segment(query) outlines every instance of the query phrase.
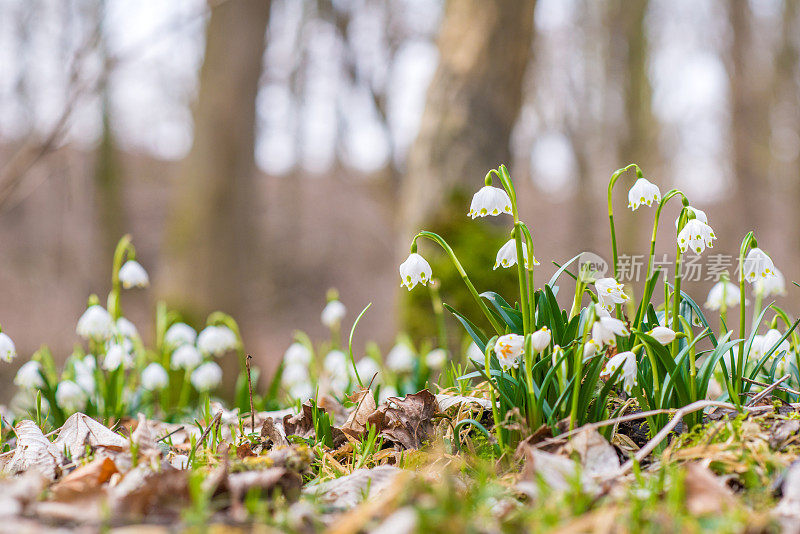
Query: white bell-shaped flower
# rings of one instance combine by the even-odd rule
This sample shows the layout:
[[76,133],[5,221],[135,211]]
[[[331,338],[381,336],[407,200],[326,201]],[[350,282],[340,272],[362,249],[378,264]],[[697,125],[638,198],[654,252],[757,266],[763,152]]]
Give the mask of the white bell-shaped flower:
[[42,367],[38,361],[31,360],[22,365],[17,372],[14,380],[14,384],[21,388],[31,389],[44,387],[44,381],[41,374]]
[[356,367],[359,376],[366,386],[380,370],[378,363],[373,358],[367,357],[363,357],[356,363]]
[[603,378],[609,378],[621,365],[623,369],[620,378],[623,382],[623,389],[629,396],[632,392],[633,388],[637,383],[638,377],[638,368],[635,353],[628,351],[619,353],[611,357],[604,367],[600,375]]
[[671,329],[665,326],[657,326],[647,333],[655,339],[662,345],[666,345],[674,341],[676,337],[676,333]]
[[644,178],[639,178],[634,184],[629,191],[628,196],[629,201],[628,206],[633,211],[637,210],[642,204],[646,204],[647,206],[651,206],[653,202],[658,203],[661,201],[661,195],[659,187]]
[[349,364],[347,355],[342,350],[332,350],[326,355],[323,363],[323,367],[325,371],[331,379],[349,380]]
[[329,328],[338,327],[345,316],[346,312],[346,308],[343,303],[337,300],[329,301],[321,313],[321,320],[322,324]]
[[546,327],[542,327],[531,335],[531,343],[533,350],[537,353],[542,351],[548,347],[550,343],[552,338],[550,330]]
[[[770,329],[763,337],[761,344],[761,357],[765,354],[780,341],[783,336],[781,332],[776,329]],[[781,356],[781,353],[788,354],[791,349],[790,343],[787,339],[782,341],[772,354],[772,358]]]
[[485,364],[485,355],[480,348],[475,342],[471,342],[466,351],[466,355],[468,359],[478,364],[482,368]]
[[599,279],[595,282],[595,286],[600,305],[610,310],[615,304],[622,304],[629,298],[624,292],[624,287],[621,283],[620,285],[614,278],[609,277]]
[[719,281],[713,286],[709,292],[704,306],[709,309],[714,311],[719,310],[724,306],[727,308],[736,306],[740,304],[740,288],[732,283],[727,281]]
[[219,365],[212,361],[213,362],[207,362],[201,365],[194,370],[191,375],[190,380],[192,384],[198,391],[205,392],[215,389],[221,382],[222,378],[222,370]]
[[95,375],[96,363],[94,355],[88,355],[84,357],[74,360],[73,365],[75,372],[75,381],[88,396],[94,395],[96,388]]
[[589,360],[596,355],[600,348],[597,342],[593,339],[589,339],[584,345],[583,354],[583,361]]
[[212,325],[205,328],[198,336],[197,343],[197,347],[202,353],[216,356],[220,356],[231,350],[235,349],[239,343],[236,335],[231,329],[226,326],[214,326]]
[[17,354],[14,342],[6,333],[0,332],[0,360],[6,362],[11,362],[16,358]]
[[[690,206],[691,207],[687,207],[687,212],[691,212],[695,215],[695,219],[707,224],[708,224],[708,219],[706,214],[704,211]],[[675,221],[675,227],[677,231],[680,219],[680,213],[678,217]]]
[[390,385],[384,385],[380,387],[379,396],[379,403],[385,403],[391,398],[399,397],[399,393],[396,388]]
[[203,361],[203,357],[199,350],[193,345],[181,345],[172,353],[170,365],[173,370],[182,369],[188,370],[197,367]]
[[115,324],[110,314],[101,305],[91,305],[83,314],[78,321],[76,329],[77,334],[86,339],[102,340],[110,338],[114,332]]
[[785,279],[781,272],[776,268],[773,268],[774,276],[768,276],[763,278],[759,278],[754,282],[753,287],[754,293],[762,298],[773,296],[782,296],[786,295]]
[[307,366],[311,363],[313,356],[310,350],[306,346],[299,342],[295,342],[290,345],[284,354],[283,360],[286,365],[298,365]]
[[688,221],[681,231],[679,232],[677,237],[679,250],[683,253],[690,249],[697,254],[702,254],[706,247],[713,248],[713,241],[716,237],[711,227],[697,218]]
[[425,357],[425,361],[426,365],[429,369],[436,370],[441,370],[446,364],[448,359],[448,355],[446,350],[441,348],[437,348],[430,351]]
[[104,357],[102,367],[108,371],[115,371],[121,366],[124,368],[129,368],[133,366],[133,358],[124,345],[115,343],[109,346]]
[[168,385],[169,379],[167,372],[159,363],[150,363],[142,372],[141,378],[142,386],[146,391],[154,391],[162,389]]
[[121,336],[130,340],[134,340],[139,338],[139,334],[137,328],[131,321],[124,317],[120,317],[116,322],[115,329],[116,334]]
[[753,283],[759,280],[769,278],[775,276],[775,268],[773,263],[769,256],[756,246],[749,251],[744,261],[744,277],[748,282]]
[[[496,257],[496,262],[493,268],[494,271],[499,267],[509,268],[517,264],[516,240],[512,238],[503,245],[499,250]],[[523,242],[522,252],[526,270],[530,270],[531,266],[529,262],[527,247]],[[533,265],[541,265],[534,256]]]
[[67,411],[75,411],[83,409],[86,401],[86,394],[80,386],[71,380],[62,380],[57,387],[55,395],[56,401],[61,408]]
[[488,185],[481,188],[473,197],[468,215],[473,219],[490,215],[497,216],[503,213],[512,214],[512,205],[509,197],[505,190]]
[[197,338],[197,333],[194,328],[185,323],[175,323],[168,328],[164,336],[164,342],[167,347],[171,348],[175,348],[185,344],[194,345]]
[[416,355],[412,349],[405,343],[397,343],[390,351],[387,355],[385,362],[387,368],[396,373],[407,373],[413,371]]
[[524,349],[524,337],[517,334],[506,334],[498,338],[495,344],[495,352],[502,368],[507,371],[513,368],[517,368]]
[[136,287],[145,287],[149,285],[149,278],[145,269],[137,261],[129,260],[119,269],[119,279],[124,289],[128,289]]
[[627,336],[629,333],[622,321],[611,317],[599,317],[594,323],[592,327],[592,338],[598,346],[616,346],[616,336]]
[[310,382],[299,382],[294,384],[289,388],[288,393],[291,398],[304,402],[314,396],[314,390]]
[[411,253],[405,261],[400,265],[399,270],[401,278],[401,286],[407,287],[409,291],[415,287],[417,283],[426,285],[430,282],[432,275],[432,270],[428,262],[422,256],[417,253]]
[[308,368],[301,364],[295,363],[291,363],[284,366],[281,376],[281,384],[290,388],[295,385],[301,383],[306,383],[310,382],[310,378]]

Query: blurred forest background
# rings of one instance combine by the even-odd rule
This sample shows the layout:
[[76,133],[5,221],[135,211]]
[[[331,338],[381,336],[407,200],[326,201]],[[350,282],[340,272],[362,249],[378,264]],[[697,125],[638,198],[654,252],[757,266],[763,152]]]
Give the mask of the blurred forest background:
[[[468,202],[487,170],[505,161],[519,186],[523,214],[533,232],[538,260],[537,284],[543,284],[559,263],[586,249],[610,257],[605,201],[607,179],[615,169],[635,161],[663,192],[679,186],[708,217],[719,238],[713,252],[735,255],[743,235],[751,228],[789,280],[800,278],[800,1],[782,0],[0,0],[0,322],[25,357],[44,342],[65,358],[76,339],[74,328],[90,293],[107,294],[113,245],[123,233],[132,232],[140,261],[150,272],[154,288],[124,294],[126,312],[149,339],[155,302],[162,297],[196,321],[218,308],[240,320],[247,348],[263,362],[277,362],[298,327],[324,337],[319,317],[328,287],[337,287],[349,311],[345,329],[367,301],[375,303],[359,327],[359,345],[369,338],[389,347],[401,322],[413,328],[430,312],[422,290],[418,307],[402,306],[397,270],[415,230],[426,227],[447,231],[455,248],[488,276],[508,221],[467,221]],[[625,207],[632,177],[625,177],[617,190],[618,231],[626,253],[646,253],[653,210],[630,213]],[[664,215],[659,250],[673,254],[675,205]],[[436,262],[445,301],[457,301],[460,288]],[[685,284],[701,302],[712,282]],[[797,314],[796,287],[781,303]],[[500,286],[514,281],[514,271],[494,274]],[[465,244],[480,234],[486,237],[485,251]],[[490,278],[479,278],[479,289],[490,289]],[[432,245],[421,250],[435,261]]]

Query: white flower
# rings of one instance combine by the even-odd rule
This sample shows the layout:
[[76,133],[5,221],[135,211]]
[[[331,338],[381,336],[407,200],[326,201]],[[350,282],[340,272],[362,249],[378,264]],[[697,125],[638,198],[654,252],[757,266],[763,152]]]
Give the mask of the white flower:
[[133,357],[122,344],[114,344],[110,345],[103,360],[103,368],[108,371],[116,371],[121,365],[124,368],[130,368],[133,364]]
[[542,327],[541,329],[535,332],[531,336],[531,344],[534,351],[538,353],[542,351],[548,347],[550,343],[551,339],[551,333],[547,327]]
[[96,388],[95,378],[94,374],[96,367],[95,357],[92,355],[88,355],[81,359],[76,359],[73,363],[76,376],[75,380],[87,395],[93,395]]
[[339,326],[346,313],[346,307],[339,300],[333,300],[328,302],[321,314],[321,320],[322,324],[329,328],[334,328]]
[[396,388],[389,385],[381,386],[379,393],[379,403],[385,403],[391,397],[398,397],[399,393]]
[[363,357],[356,363],[356,367],[359,376],[365,385],[369,383],[377,373],[379,373],[380,369],[376,361],[369,357]]
[[447,363],[448,357],[447,351],[441,348],[437,348],[430,351],[425,357],[425,362],[427,366],[431,369],[436,370],[441,370],[445,365]]
[[405,286],[409,291],[415,287],[417,283],[424,285],[431,281],[432,273],[431,268],[427,261],[420,255],[416,253],[411,253],[405,261],[400,265],[399,270],[401,278],[401,287]]
[[678,246],[682,253],[686,252],[689,247],[695,254],[700,254],[707,248],[713,248],[713,241],[716,237],[711,227],[707,224],[700,220],[695,218],[688,221],[681,231],[678,234],[677,238],[678,242]]
[[519,360],[523,353],[524,337],[516,334],[506,334],[498,338],[495,344],[495,352],[502,368],[507,371],[511,368],[517,368],[519,364]]
[[592,327],[592,338],[599,346],[616,345],[616,336],[624,336],[629,334],[623,322],[615,318],[607,317],[599,317],[594,323]]
[[339,350],[331,350],[325,357],[323,365],[325,371],[333,378],[348,378],[348,362],[347,355],[343,352]]
[[139,338],[139,334],[137,329],[131,321],[124,317],[120,317],[116,322],[116,332],[123,337],[132,340]]
[[164,339],[165,345],[171,348],[178,347],[185,344],[192,345],[196,342],[197,335],[196,331],[190,325],[183,323],[175,323],[168,328],[165,334]]
[[758,278],[753,285],[753,287],[755,294],[763,298],[775,295],[778,296],[782,296],[786,295],[785,283],[785,279],[781,272],[776,268],[773,268],[774,276],[768,276],[764,278]]
[[191,375],[190,380],[193,386],[199,391],[209,391],[216,388],[220,383],[222,379],[222,370],[219,365],[212,361],[213,362],[206,362],[195,369]]
[[[516,241],[512,238],[503,245],[499,250],[496,257],[496,262],[493,268],[494,271],[499,267],[509,268],[517,264]],[[527,246],[523,242],[522,253],[526,269],[530,270],[531,268],[528,258]],[[535,265],[541,265],[534,256],[533,263]]]
[[644,178],[639,178],[634,184],[629,191],[628,196],[629,201],[628,206],[633,211],[637,210],[642,203],[650,207],[653,202],[658,203],[661,201],[661,194],[658,186],[650,182]]
[[758,280],[775,276],[775,268],[773,263],[769,256],[756,246],[749,251],[744,261],[744,277],[748,282],[753,283]]
[[724,304],[725,308],[740,305],[740,288],[732,283],[725,281],[719,281],[713,286],[709,292],[705,303],[705,307],[711,310],[720,310]]
[[390,351],[387,356],[385,362],[387,368],[397,373],[404,373],[412,371],[416,355],[410,347],[403,343],[397,343]]
[[624,287],[613,278],[612,277],[598,279],[595,283],[598,298],[601,306],[611,309],[614,304],[619,304],[623,303],[629,298],[624,292]]
[[[696,219],[702,222],[707,224],[708,220],[707,216],[704,211],[698,209],[693,207],[687,207],[687,212],[690,212],[694,213]],[[677,231],[680,219],[680,213],[678,217],[675,221],[675,227]]]
[[7,362],[11,362],[17,355],[15,345],[13,341],[7,334],[0,332],[0,360]]
[[477,363],[482,368],[485,364],[485,355],[480,348],[475,342],[471,342],[469,346],[466,351],[466,356],[471,360]]
[[603,378],[609,378],[617,369],[621,364],[623,369],[621,376],[623,383],[623,387],[626,393],[630,395],[634,386],[637,384],[637,378],[638,368],[635,353],[628,351],[617,354],[610,358],[604,367],[600,375]]
[[203,358],[201,354],[194,345],[182,345],[175,350],[172,354],[170,364],[172,369],[192,369],[199,365],[202,362]]
[[228,351],[236,348],[238,343],[237,336],[231,329],[226,326],[207,326],[198,336],[197,343],[197,347],[202,353],[220,356]]
[[310,383],[310,378],[307,367],[301,364],[295,363],[290,363],[284,367],[281,377],[282,384],[289,387],[302,383]]
[[168,385],[169,378],[165,369],[159,363],[151,363],[143,370],[141,376],[142,386],[145,390],[152,391],[162,389]]
[[288,393],[291,398],[299,400],[303,402],[313,397],[314,393],[314,390],[312,386],[309,382],[301,382],[292,385],[289,389]]
[[598,344],[594,339],[590,339],[585,343],[583,353],[583,360],[585,361],[591,358],[598,352],[599,348]]
[[64,380],[59,383],[55,395],[56,401],[60,407],[70,411],[82,409],[85,403],[86,395],[82,388],[74,382],[69,380]]
[[313,358],[311,351],[304,345],[298,342],[295,342],[289,346],[284,355],[283,360],[286,365],[292,365],[294,364],[306,366],[310,364]]
[[41,364],[37,361],[31,360],[22,365],[19,369],[14,379],[14,384],[18,386],[18,387],[31,389],[44,387],[44,382],[41,373]]
[[135,287],[145,287],[149,285],[149,278],[147,273],[143,267],[137,262],[133,260],[129,260],[119,269],[119,279],[122,284],[123,288],[128,289]]
[[648,334],[655,339],[662,345],[666,345],[674,341],[676,337],[676,333],[671,329],[667,327],[663,326],[657,326],[651,330]]
[[76,331],[78,335],[86,339],[93,339],[97,340],[108,339],[113,335],[114,329],[114,322],[111,316],[104,308],[99,305],[91,305],[82,315],[77,324]]
[[511,201],[507,193],[502,189],[487,185],[481,188],[473,197],[468,215],[473,219],[490,215],[496,216],[503,213],[512,214],[512,208]]
[[750,358],[751,357],[755,358],[759,358],[764,355],[765,351],[764,340],[764,335],[755,335],[751,344],[750,350],[748,354]]
[[[762,337],[761,348],[761,355],[766,354],[773,346],[777,345],[783,336],[777,329],[771,329]],[[784,353],[784,359],[791,349],[791,345],[787,339],[780,343],[780,344],[772,354],[772,357],[777,357]]]

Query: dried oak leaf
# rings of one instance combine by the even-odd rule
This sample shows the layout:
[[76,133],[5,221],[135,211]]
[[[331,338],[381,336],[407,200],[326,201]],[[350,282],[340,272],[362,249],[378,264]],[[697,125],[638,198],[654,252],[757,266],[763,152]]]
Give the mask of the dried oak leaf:
[[417,393],[406,395],[403,399],[392,397],[369,416],[368,422],[376,426],[380,431],[380,435],[387,439],[399,444],[406,449],[418,449],[428,440],[434,430],[433,415],[439,412],[439,407],[433,394],[425,389]]
[[54,499],[61,501],[70,501],[91,494],[97,494],[101,486],[105,483],[109,481],[112,475],[119,472],[116,465],[112,459],[108,457],[100,457],[74,470],[57,483],[51,487]]
[[355,409],[351,412],[346,421],[342,426],[341,429],[346,435],[355,438],[361,438],[366,431],[369,423],[369,417],[376,409],[376,405],[373,392],[368,389],[363,389],[350,396],[351,400],[356,403]]
[[12,459],[4,466],[3,471],[7,473],[16,474],[33,470],[37,471],[47,479],[51,481],[55,479],[59,471],[58,466],[60,458],[59,449],[54,447],[43,434],[40,428],[32,420],[22,420],[14,427],[17,438],[17,445]]
[[338,509],[346,509],[354,507],[366,499],[373,499],[380,493],[391,487],[403,470],[393,466],[382,465],[371,469],[364,468],[355,470],[351,474],[315,485],[306,487],[303,493],[315,496],[322,502]]
[[[302,405],[301,412],[297,414],[284,416],[283,423],[283,427],[287,436],[293,435],[297,435],[302,438],[307,439],[315,436],[315,432],[313,420],[313,410],[310,400]],[[338,447],[347,441],[344,434],[338,427],[332,427],[333,442],[334,448]],[[325,408],[317,407],[322,412],[326,412]]]
[[288,445],[288,441],[279,428],[275,424],[275,420],[271,417],[265,417],[261,428],[260,435],[261,439],[265,444],[265,449],[275,445]]
[[719,515],[726,509],[730,509],[736,506],[737,501],[731,489],[726,486],[724,482],[706,467],[697,462],[686,464],[685,489],[687,510],[693,515]]
[[291,501],[297,499],[302,482],[302,477],[297,472],[281,467],[274,467],[269,469],[242,472],[229,474],[226,483],[231,495],[232,502],[241,502],[249,490],[256,488],[268,494],[274,490],[280,489],[282,494]]
[[113,516],[126,518],[147,516],[151,517],[160,516],[176,517],[191,502],[188,487],[188,472],[183,470],[166,469],[160,472],[155,472],[146,466],[140,465],[125,474],[120,483],[110,489],[109,494],[109,503]]
[[57,436],[52,445],[58,451],[68,451],[73,459],[80,457],[85,451],[86,444],[95,449],[103,449],[118,452],[128,447],[129,443],[126,439],[85,414],[78,412],[69,417],[59,430]]

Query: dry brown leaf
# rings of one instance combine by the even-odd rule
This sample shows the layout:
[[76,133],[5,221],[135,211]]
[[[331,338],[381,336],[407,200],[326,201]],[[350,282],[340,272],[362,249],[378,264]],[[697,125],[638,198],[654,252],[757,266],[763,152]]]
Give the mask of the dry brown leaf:
[[121,451],[128,447],[129,443],[126,439],[85,414],[78,412],[69,417],[59,430],[57,436],[52,445],[56,451],[68,451],[73,460],[84,455],[86,444],[95,449],[100,448],[115,451]]
[[565,447],[565,452],[569,455],[576,453],[580,459],[583,472],[598,479],[606,479],[617,475],[621,465],[616,451],[597,430],[590,428],[585,428],[571,438]]
[[260,435],[262,442],[265,442],[265,448],[269,448],[274,445],[281,446],[289,445],[286,438],[278,427],[276,426],[275,421],[272,417],[265,417],[261,428]]
[[788,469],[784,476],[782,487],[782,498],[778,504],[773,510],[773,514],[777,517],[781,524],[783,532],[792,533],[800,533],[800,461],[795,461]]
[[353,394],[349,399],[356,403],[356,407],[350,414],[346,422],[342,425],[341,429],[346,435],[358,438],[362,437],[366,431],[369,417],[376,409],[376,405],[373,392],[367,388]]
[[62,479],[51,488],[55,499],[61,501],[68,501],[83,497],[89,494],[96,494],[103,483],[107,483],[113,474],[119,472],[116,465],[112,459],[108,457],[102,457],[94,460],[89,463],[74,470]]
[[5,519],[22,514],[27,505],[35,501],[38,496],[45,487],[47,483],[46,479],[37,470],[31,470],[18,477],[0,481],[0,518]]
[[131,440],[139,447],[140,451],[151,450],[157,448],[155,431],[148,421],[143,413],[138,413],[138,423],[136,428],[131,435]]
[[372,469],[358,469],[348,475],[312,486],[308,486],[304,489],[304,493],[316,496],[321,501],[338,509],[347,509],[355,506],[365,499],[373,499],[379,494],[390,487],[400,473],[401,469],[391,466],[380,466]]
[[685,465],[686,473],[684,482],[687,508],[692,515],[717,515],[736,504],[736,499],[732,491],[713,473],[707,468],[698,463],[693,462]]
[[115,517],[137,518],[147,515],[149,519],[162,516],[175,517],[189,504],[188,475],[187,471],[167,469],[161,472],[152,471],[149,467],[141,465],[125,474],[121,482],[109,489],[109,502],[110,508]]
[[17,445],[12,459],[4,467],[4,472],[16,474],[30,470],[35,470],[39,472],[48,480],[54,480],[57,475],[60,456],[57,451],[43,434],[40,428],[32,420],[23,420],[16,425],[15,430],[17,437]]
[[368,419],[369,423],[375,425],[380,431],[380,435],[408,449],[418,449],[428,440],[434,430],[433,417],[439,410],[435,396],[425,389],[415,394],[406,395],[403,399],[392,397],[384,404],[379,407]]
[[464,405],[475,405],[485,410],[491,410],[491,401],[487,399],[477,397],[469,396],[438,394],[435,397],[441,411],[446,412],[451,408],[456,406],[460,407]]

